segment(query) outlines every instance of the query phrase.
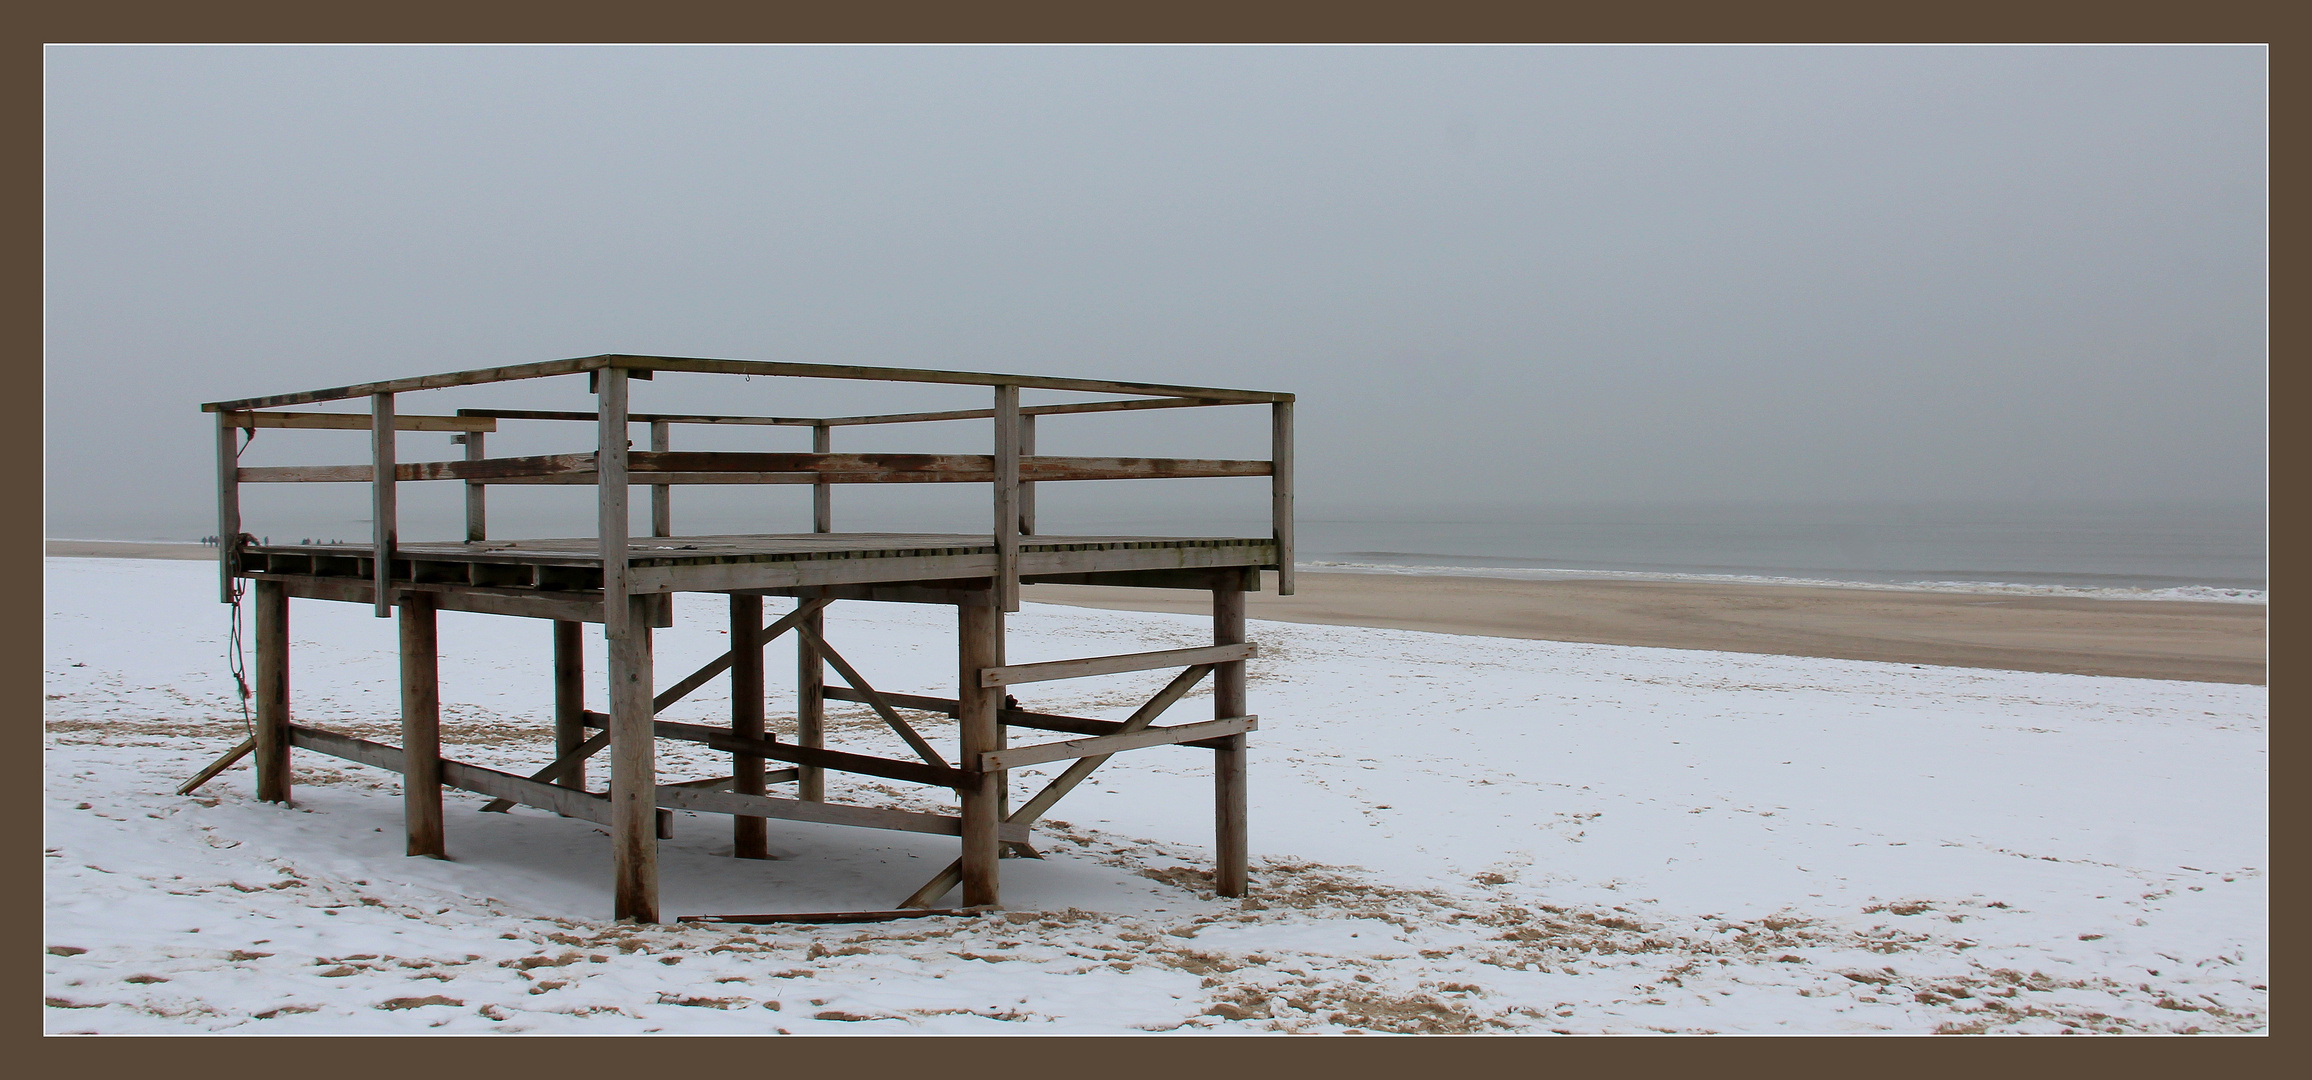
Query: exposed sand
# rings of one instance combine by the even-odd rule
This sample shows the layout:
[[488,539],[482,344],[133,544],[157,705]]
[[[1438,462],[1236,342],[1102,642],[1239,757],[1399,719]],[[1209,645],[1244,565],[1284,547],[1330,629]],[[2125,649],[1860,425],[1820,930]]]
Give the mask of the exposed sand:
[[[1266,591],[1248,598],[1249,617],[1292,622],[1385,627],[1459,634],[2145,678],[2264,684],[2267,607],[2259,604],[2083,599],[1784,586],[1581,580],[1544,581],[1361,574],[1301,573],[1295,596],[1277,597],[1272,573]],[[1046,585],[1023,588],[1023,598],[1036,602],[1151,611],[1196,612],[1210,609],[1205,596],[1166,590]]]
[[[1302,573],[1294,597],[1275,596],[1270,573],[1266,591],[1249,598],[1250,617],[1291,622],[1384,627],[1458,634],[2145,678],[2260,684],[2265,683],[2266,606],[2251,604],[2019,597],[1816,587],[1581,580],[1547,581],[1361,574]],[[1167,590],[1048,585],[1023,588],[1025,600],[1085,607],[1170,612],[1202,612],[1210,607],[1204,595]],[[50,556],[213,560],[216,550],[206,545],[48,540]]]

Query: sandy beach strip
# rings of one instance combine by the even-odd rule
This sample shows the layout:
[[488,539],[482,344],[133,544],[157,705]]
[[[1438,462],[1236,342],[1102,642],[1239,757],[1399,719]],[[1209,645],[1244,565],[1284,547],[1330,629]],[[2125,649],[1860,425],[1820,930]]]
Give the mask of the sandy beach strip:
[[[1294,597],[1275,596],[1273,574],[1248,604],[1249,617],[1289,622],[1395,628],[1454,634],[2159,679],[2265,684],[2266,605],[2257,604],[2063,598],[1748,584],[1582,580],[1533,580],[1303,572]],[[1171,590],[1046,585],[1023,588],[1024,600],[1082,607],[1184,613],[1208,611],[1204,595]],[[215,548],[199,544],[48,540],[50,556],[213,560]]]
[[[2259,604],[2019,596],[1798,586],[1604,580],[1519,580],[1460,577],[1302,572],[1293,597],[1275,595],[1273,573],[1248,603],[1249,617],[1276,621],[1380,627],[1485,636],[2125,677],[2265,684],[2266,605]],[[1209,610],[1204,596],[1168,590],[1044,585],[1022,589],[1027,601],[1090,607],[1189,613]]]

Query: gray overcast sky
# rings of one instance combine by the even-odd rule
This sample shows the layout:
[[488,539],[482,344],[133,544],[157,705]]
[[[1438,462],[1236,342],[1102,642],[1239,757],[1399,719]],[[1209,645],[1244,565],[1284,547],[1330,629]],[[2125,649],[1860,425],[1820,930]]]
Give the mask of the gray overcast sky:
[[[2261,497],[2264,479],[2265,59],[2259,48],[60,48],[47,49],[48,410],[51,535],[129,527],[194,536],[211,521],[210,430],[197,402],[447,370],[616,351],[1018,371],[1296,391],[1305,507],[1476,502]],[[753,382],[744,401],[668,382],[657,400],[780,412],[843,407],[848,392]],[[1166,449],[1256,452],[1263,423],[1251,414],[1189,423]],[[1072,432],[1061,452],[1132,452],[1160,441],[1152,424]]]

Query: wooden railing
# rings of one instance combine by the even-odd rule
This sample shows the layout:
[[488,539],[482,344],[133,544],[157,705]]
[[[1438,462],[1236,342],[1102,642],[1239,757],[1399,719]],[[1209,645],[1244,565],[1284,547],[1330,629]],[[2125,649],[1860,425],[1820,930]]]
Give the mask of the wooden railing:
[[[627,594],[629,487],[650,486],[652,535],[672,536],[672,488],[700,484],[808,484],[814,486],[813,531],[833,532],[832,489],[834,484],[990,483],[999,601],[1005,611],[1018,608],[1017,550],[1021,535],[1035,535],[1035,483],[1080,480],[1269,476],[1280,593],[1293,592],[1292,395],[1259,391],[996,374],[693,358],[605,355],[205,404],[217,417],[220,555],[223,595],[232,597],[241,529],[239,483],[360,482],[372,485],[377,615],[390,615],[392,553],[397,545],[396,485],[401,481],[460,481],[466,485],[465,530],[469,542],[488,539],[486,487],[510,484],[597,485],[605,596]],[[988,386],[993,397],[991,408],[822,418],[633,412],[629,384],[662,371]],[[1036,416],[1266,403],[1271,411],[1271,454],[1267,460],[1060,457],[1035,454]],[[453,416],[397,415],[399,393],[586,373],[599,404],[595,412],[462,408]],[[240,467],[240,431],[259,428],[368,429],[373,434],[369,464]],[[833,453],[832,430],[840,427],[992,419],[991,454]],[[485,438],[505,420],[594,422],[599,446],[593,453],[488,458]],[[811,453],[674,451],[671,430],[678,425],[811,427]],[[400,463],[396,456],[396,431],[454,431],[465,445],[463,460]],[[1022,388],[1133,395],[1119,400],[1021,406]],[[294,406],[363,398],[370,401],[369,415],[283,411]],[[629,449],[629,424],[649,424],[649,451]],[[628,605],[608,603],[605,621],[621,621]]]

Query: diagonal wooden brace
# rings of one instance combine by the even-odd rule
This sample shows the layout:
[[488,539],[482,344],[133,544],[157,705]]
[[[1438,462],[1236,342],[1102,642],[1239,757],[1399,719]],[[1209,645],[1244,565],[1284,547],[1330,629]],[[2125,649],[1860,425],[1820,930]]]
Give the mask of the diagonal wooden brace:
[[[586,740],[539,771],[531,775],[528,779],[549,783],[560,783],[568,773],[595,753],[607,746],[610,740],[609,731],[604,731]],[[512,800],[500,798],[484,805],[480,812],[505,813],[515,804]]]
[[857,690],[875,712],[926,762],[936,767],[947,768],[946,762],[928,742],[899,716],[895,711],[840,654],[827,645],[823,638],[806,625],[798,623],[797,630],[827,662],[836,668],[852,689]]
[[256,739],[251,735],[175,790],[178,795],[189,795],[253,751]]
[[[1004,819],[1005,826],[1030,826],[1113,754],[1080,758],[1025,804]],[[1187,668],[1123,722],[1118,734],[1135,732],[1147,727],[1184,696],[1213,669],[1213,665],[1199,664]],[[926,908],[962,882],[962,863],[957,860],[900,903],[899,908]]]
[[[735,660],[737,650],[751,643],[733,641],[731,649],[653,698],[653,713],[661,712],[730,668]],[[750,645],[760,649],[833,602],[828,599],[809,599],[799,604],[796,609],[762,629]]]

